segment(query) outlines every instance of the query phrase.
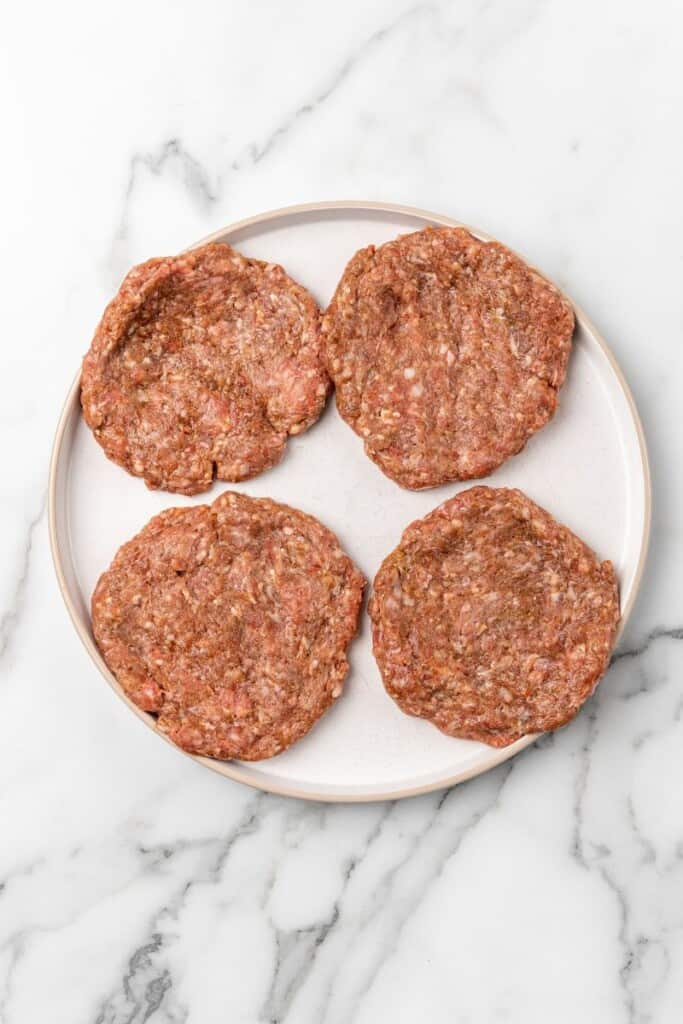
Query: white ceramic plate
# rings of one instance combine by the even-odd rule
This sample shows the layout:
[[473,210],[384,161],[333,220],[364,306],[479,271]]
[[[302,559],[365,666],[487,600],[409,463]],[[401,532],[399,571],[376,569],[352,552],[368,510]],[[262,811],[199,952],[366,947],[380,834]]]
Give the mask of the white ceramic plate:
[[[124,695],[93,644],[88,602],[98,576],[109,564],[117,548],[163,508],[209,501],[229,486],[254,496],[269,496],[313,514],[337,533],[344,547],[371,582],[383,558],[396,545],[405,526],[469,484],[452,485],[417,493],[400,490],[364,454],[361,441],[340,419],[332,399],[318,425],[290,442],[281,465],[242,485],[219,484],[195,499],[147,490],[143,482],[107,460],[81,419],[77,379],[68,397],[56,436],[50,477],[50,527],[54,559],[62,592],[77,630],[97,667],[135,714],[155,730],[155,719],[137,709]],[[630,392],[611,352],[582,312],[576,308],[578,326],[568,372],[556,418],[486,482],[519,487],[577,533],[603,558],[612,559],[620,578],[623,624],[632,609],[646,554],[650,514],[650,486],[646,451],[641,426]],[[402,714],[385,692],[372,654],[369,620],[363,611],[360,634],[351,649],[351,668],[344,695],[307,737],[281,756],[259,763],[220,762],[198,757],[208,768],[262,789],[311,799],[356,801],[402,797],[449,785],[489,769],[529,745],[531,736],[501,750],[443,735],[426,722]],[[289,208],[255,217],[215,233],[210,240],[226,240],[248,255],[280,263],[325,306],[349,258],[359,247],[384,241],[429,224],[455,224],[451,219],[418,210],[381,204],[333,203]]]

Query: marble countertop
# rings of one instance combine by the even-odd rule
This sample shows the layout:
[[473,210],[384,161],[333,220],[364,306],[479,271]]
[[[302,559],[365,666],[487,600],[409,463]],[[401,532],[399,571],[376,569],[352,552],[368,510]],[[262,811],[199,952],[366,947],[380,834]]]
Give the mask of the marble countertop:
[[[0,545],[0,1006],[1,1024],[213,1024],[334,1024],[516,1022],[527,1024],[678,1024],[683,1004],[683,333],[681,8],[672,2],[481,2],[216,3],[84,4],[67,0],[56,6],[12,5],[0,43],[4,154],[0,174],[5,205],[0,246],[3,283]],[[62,401],[104,303],[129,265],[153,254],[171,252],[232,220],[289,203],[342,198],[377,199],[435,209],[481,227],[520,250],[570,291],[608,338],[632,386],[646,429],[654,477],[652,548],[640,598],[610,672],[576,722],[492,772],[456,789],[392,804],[321,806],[258,793],[212,774],[153,738],[102,683],[72,629],[56,587],[48,547],[45,499],[50,443]]]

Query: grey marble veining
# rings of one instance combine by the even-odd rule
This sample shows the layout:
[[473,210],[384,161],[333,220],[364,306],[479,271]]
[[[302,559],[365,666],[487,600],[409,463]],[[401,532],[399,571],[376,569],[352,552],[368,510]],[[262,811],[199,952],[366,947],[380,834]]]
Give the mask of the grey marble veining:
[[[683,481],[681,256],[683,137],[678,129],[683,92],[678,46],[683,18],[676,4],[513,2],[295,4],[95,5],[71,1],[40,13],[15,5],[0,41],[5,151],[0,170],[6,207],[0,260],[6,283],[1,361],[6,395],[0,419],[3,458],[0,605],[0,1016],[1,1024],[166,1024],[356,1024],[488,1021],[623,1024],[679,1024],[683,997]],[[50,564],[44,496],[48,454],[61,403],[104,303],[131,262],[176,249],[232,220],[287,203],[352,197],[418,204],[477,224],[519,248],[568,288],[606,334],[629,378],[644,420],[655,472],[652,551],[639,600],[606,679],[575,722],[505,765],[456,789],[397,803],[351,806],[308,804],[256,793],[208,773],[153,739],[102,684],[70,627]]]

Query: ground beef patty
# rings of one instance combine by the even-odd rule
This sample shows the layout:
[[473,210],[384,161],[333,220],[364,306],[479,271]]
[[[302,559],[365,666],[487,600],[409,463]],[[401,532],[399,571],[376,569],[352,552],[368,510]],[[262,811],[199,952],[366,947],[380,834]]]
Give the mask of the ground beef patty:
[[214,477],[227,481],[244,480],[279,462],[288,436],[302,432],[321,415],[330,383],[322,363],[318,306],[306,290],[292,280],[281,267],[246,258],[227,245],[216,242],[175,257],[151,260],[132,269],[106,310],[82,366],[82,402],[85,419],[107,456],[153,487],[190,495],[208,489]]
[[607,668],[620,614],[617,582],[611,562],[600,562],[584,543],[518,490],[475,487],[462,492],[404,530],[400,544],[384,561],[375,580],[371,611],[375,654],[387,690],[404,712],[428,719],[447,734],[503,747],[525,735],[558,728],[575,715]]
[[328,370],[335,384],[337,405],[342,416],[364,440],[367,453],[387,475],[406,488],[421,489],[452,481],[484,476],[522,448],[529,437],[548,422],[556,410],[558,389],[564,381],[574,325],[573,309],[558,290],[499,243],[482,243],[463,228],[429,228],[359,252],[349,262],[323,320],[323,340]]
[[346,650],[356,631],[364,581],[331,532],[311,516],[268,499],[254,499],[228,491],[211,505],[170,509],[153,518],[141,532],[119,549],[110,568],[100,577],[91,602],[94,636],[105,660],[126,693],[140,708],[157,715],[159,728],[184,750],[221,759],[256,760],[276,755],[304,736],[341,693],[348,666]]

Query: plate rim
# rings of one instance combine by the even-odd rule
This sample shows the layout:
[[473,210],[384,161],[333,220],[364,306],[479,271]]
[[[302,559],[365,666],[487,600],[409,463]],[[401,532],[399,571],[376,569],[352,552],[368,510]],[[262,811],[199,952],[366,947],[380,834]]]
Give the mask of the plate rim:
[[[305,800],[334,803],[364,803],[403,799],[451,787],[490,770],[511,758],[536,741],[540,734],[529,735],[502,749],[492,748],[485,763],[461,769],[451,775],[414,786],[386,789],[379,792],[344,792],[343,787],[329,786],[323,789],[302,789],[299,783],[255,778],[237,761],[221,761],[183,751],[158,729],[152,716],[139,708],[130,700],[104,662],[90,631],[83,624],[68,586],[58,533],[59,529],[58,471],[68,427],[80,411],[79,393],[81,372],[79,368],[62,408],[53,440],[48,476],[48,527],[51,555],[59,589],[70,618],[78,636],[94,664],[114,692],[153,733],[182,755],[221,775],[260,791]],[[641,585],[649,549],[652,514],[652,492],[650,464],[643,426],[632,392],[617,359],[601,333],[579,305],[558,285],[551,281],[572,305],[577,320],[597,343],[608,362],[625,399],[637,437],[644,494],[643,523],[639,555],[629,596],[622,610],[617,636],[618,640],[634,608]],[[451,217],[413,206],[375,201],[339,200],[296,204],[265,211],[233,222],[192,243],[187,249],[192,249],[253,226],[294,216],[341,211],[376,212],[411,217],[442,226],[463,227],[483,241],[493,241],[493,236]],[[534,270],[538,269],[516,251],[510,249]]]

